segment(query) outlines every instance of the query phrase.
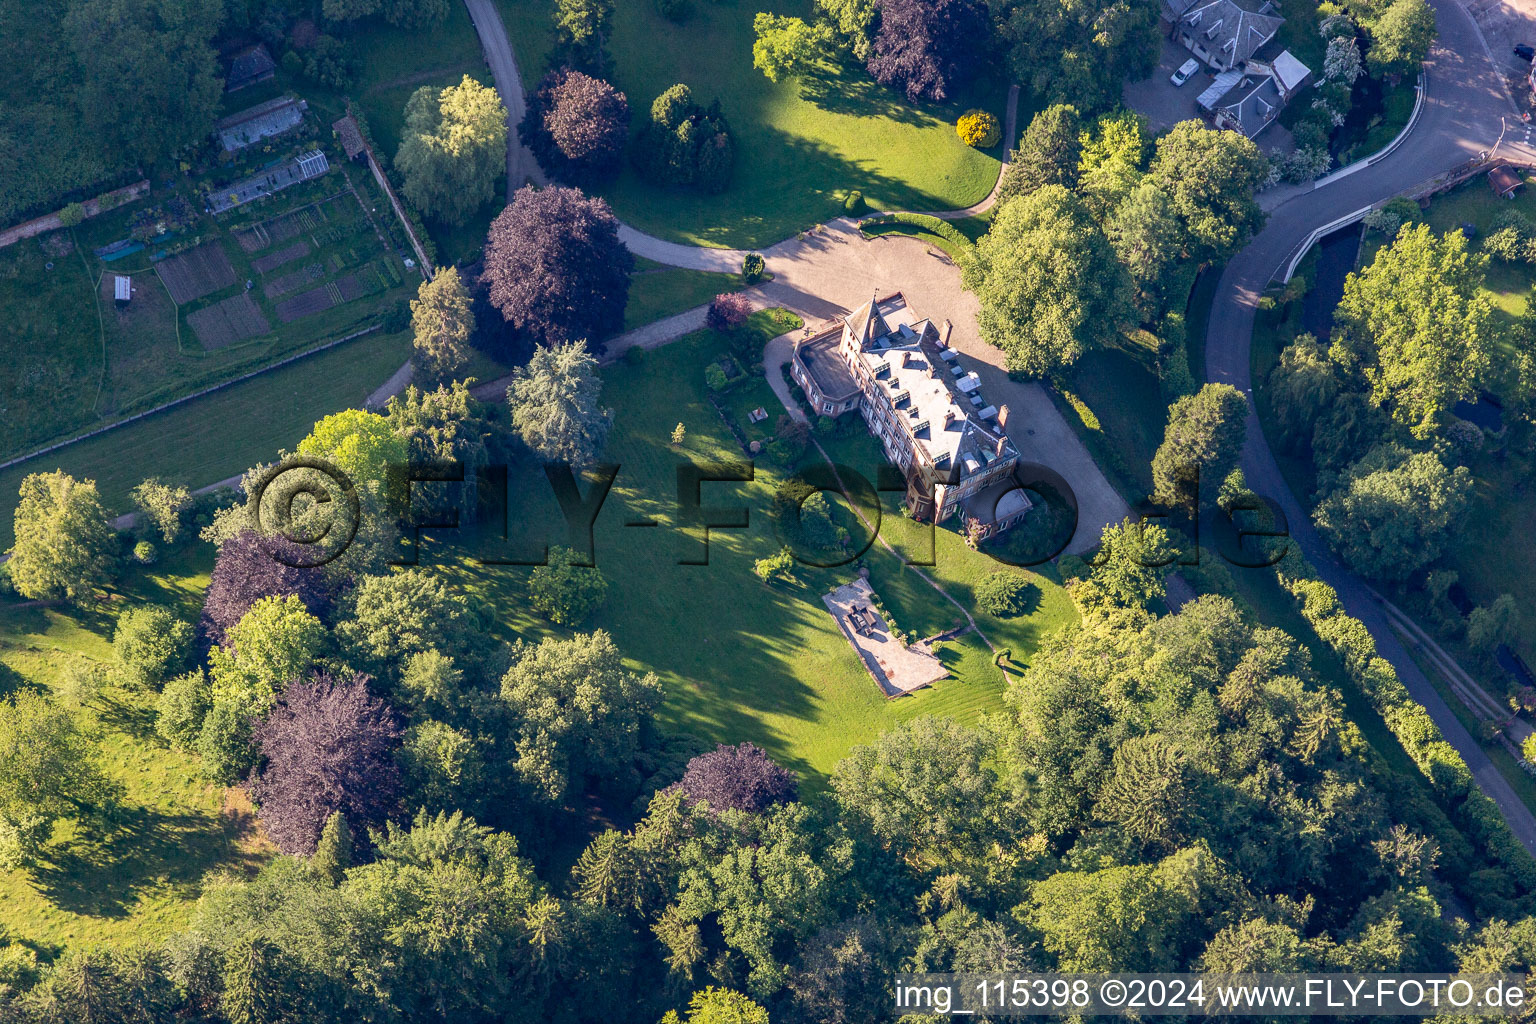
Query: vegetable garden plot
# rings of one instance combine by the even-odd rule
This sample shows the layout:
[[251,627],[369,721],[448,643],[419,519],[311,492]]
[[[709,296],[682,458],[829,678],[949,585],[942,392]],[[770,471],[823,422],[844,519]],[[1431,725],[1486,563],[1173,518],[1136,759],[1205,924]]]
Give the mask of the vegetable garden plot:
[[179,306],[237,283],[236,274],[220,242],[214,241],[200,245],[189,251],[156,263],[156,270],[172,298]]
[[282,322],[286,323],[327,310],[346,301],[337,284],[333,282],[302,293],[277,305],[276,312]]
[[321,279],[326,275],[323,265],[319,263],[312,263],[298,270],[283,275],[267,283],[264,287],[264,293],[268,299],[275,299]]
[[233,232],[233,236],[244,252],[251,253],[259,251],[271,243],[271,236],[267,233],[263,224],[259,223],[250,228]]
[[187,320],[205,349],[212,351],[246,339],[260,336],[270,331],[270,325],[248,291],[241,293],[189,314]]
[[307,242],[300,240],[276,252],[268,254],[253,260],[252,265],[257,272],[265,274],[277,267],[308,254],[310,250]]

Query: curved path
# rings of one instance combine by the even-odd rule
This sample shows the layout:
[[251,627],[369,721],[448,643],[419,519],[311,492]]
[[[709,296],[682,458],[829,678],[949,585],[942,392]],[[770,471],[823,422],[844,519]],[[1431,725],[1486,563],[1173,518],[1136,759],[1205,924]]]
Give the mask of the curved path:
[[[1426,64],[1427,81],[1423,112],[1405,144],[1364,172],[1336,179],[1323,187],[1297,194],[1273,209],[1263,230],[1229,262],[1219,282],[1207,331],[1206,379],[1232,384],[1251,397],[1250,353],[1254,316],[1259,296],[1314,230],[1345,218],[1499,146],[1499,154],[1530,160],[1534,154],[1523,143],[1499,142],[1506,118],[1514,114],[1508,93],[1473,20],[1455,0],[1434,0],[1439,36]],[[1444,735],[1466,761],[1482,791],[1495,800],[1519,841],[1536,854],[1536,818],[1490,761],[1482,746],[1461,724],[1402,645],[1376,595],[1363,580],[1342,566],[1312,524],[1308,508],[1292,493],[1280,471],[1255,412],[1250,408],[1243,468],[1252,489],[1277,501],[1288,520],[1291,535],[1322,578],[1336,589],[1345,608],[1368,627],[1381,654],[1391,662],[1413,698],[1425,707]]]

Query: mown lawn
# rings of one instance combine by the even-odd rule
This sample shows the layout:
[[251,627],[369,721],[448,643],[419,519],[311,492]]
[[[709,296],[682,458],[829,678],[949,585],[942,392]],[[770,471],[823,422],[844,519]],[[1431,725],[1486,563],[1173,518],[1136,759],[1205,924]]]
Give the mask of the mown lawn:
[[301,440],[317,419],[342,408],[357,407],[411,355],[409,332],[393,335],[372,334],[225,389],[7,469],[0,472],[0,551],[12,542],[12,516],[21,479],[30,473],[62,469],[79,478],[96,480],[108,508],[129,512],[128,490],[149,476],[159,476],[199,487],[235,475]]
[[[725,351],[724,339],[706,330],[647,354],[642,364],[606,367],[604,400],[616,413],[606,457],[622,467],[594,528],[595,556],[611,587],[607,605],[580,628],[607,628],[635,668],[658,672],[669,694],[662,718],[670,725],[719,741],[753,740],[817,785],[852,745],[873,739],[893,723],[927,712],[969,718],[999,707],[1003,678],[974,635],[944,654],[956,675],[915,696],[886,701],[821,602],[821,594],[855,575],[856,568],[802,569],[797,585],[768,587],[752,575],[752,563],[781,547],[769,510],[785,474],[760,459],[752,482],[702,484],[703,504],[747,509],[748,528],[710,530],[707,565],[678,564],[705,557],[699,528],[679,528],[677,466],[685,460],[703,463],[746,461],[707,397],[702,368]],[[528,568],[479,565],[463,555],[476,543],[451,535],[424,547],[422,561],[448,566],[468,587],[499,610],[502,635],[530,639],[564,633],[528,611],[524,597]],[[878,544],[866,556],[872,580],[903,629],[926,635],[954,626],[962,614]],[[1040,600],[1032,614],[1014,621],[979,620],[993,642],[1024,662],[1042,637],[1077,618],[1066,593],[1048,576],[1033,576]],[[514,547],[565,542],[565,530],[543,474],[531,465],[512,469]],[[937,565],[926,570],[968,606],[971,583],[998,563],[969,549],[951,532],[940,530]],[[894,513],[885,516],[883,533],[900,538],[911,525]],[[873,446],[850,436],[849,443],[874,475]],[[686,441],[675,449],[669,438],[678,421],[685,425]],[[642,518],[656,521],[654,528],[625,526]]]
[[[270,852],[257,835],[244,797],[196,779],[191,760],[164,747],[153,732],[155,694],[113,686],[77,712],[79,723],[93,736],[105,773],[122,787],[121,799],[105,821],[62,821],[40,864],[29,872],[0,870],[0,933],[46,952],[58,947],[149,942],[187,925],[202,881],[209,872],[254,870]],[[170,606],[188,618],[196,614],[206,582],[211,548],[195,541],[156,566],[130,575],[111,603],[88,612],[0,603],[0,697],[27,686],[54,689],[67,669],[111,661],[110,641],[118,609],[128,602],[152,601]]]
[[[807,80],[772,83],[752,67],[753,17],[760,10],[810,17],[810,0],[751,3],[746,0],[695,3],[690,19],[680,27],[663,19],[650,2],[619,4],[610,47],[614,60],[613,83],[626,93],[638,127],[656,96],[676,82],[688,84],[701,104],[718,99],[736,137],[736,173],[730,189],[719,197],[659,188],[642,181],[627,166],[617,183],[604,190],[620,217],[642,230],[670,239],[712,246],[762,248],[842,212],[841,197],[849,190],[862,190],[872,209],[928,211],[967,207],[987,196],[997,178],[1001,150],[976,152],[958,141],[953,123],[967,108],[981,107],[1004,119],[1007,85],[998,79],[979,81],[950,103],[910,105],[902,95],[877,85],[861,66],[831,65]],[[526,82],[535,83],[543,72],[549,47],[549,0],[499,0]],[[1020,124],[1028,124],[1029,110],[1022,110]]]
[[628,303],[625,310],[624,330],[632,330],[709,302],[718,294],[739,290],[743,284],[739,275],[680,269],[653,269],[641,267],[633,274]]

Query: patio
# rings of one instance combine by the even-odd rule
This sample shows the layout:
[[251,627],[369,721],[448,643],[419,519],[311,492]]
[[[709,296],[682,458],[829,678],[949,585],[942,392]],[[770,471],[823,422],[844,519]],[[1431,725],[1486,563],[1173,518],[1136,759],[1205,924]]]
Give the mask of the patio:
[[873,606],[874,592],[867,580],[861,578],[840,586],[823,596],[823,600],[879,687],[888,698],[913,692],[948,676],[949,672],[924,644],[907,645],[891,636],[891,626]]

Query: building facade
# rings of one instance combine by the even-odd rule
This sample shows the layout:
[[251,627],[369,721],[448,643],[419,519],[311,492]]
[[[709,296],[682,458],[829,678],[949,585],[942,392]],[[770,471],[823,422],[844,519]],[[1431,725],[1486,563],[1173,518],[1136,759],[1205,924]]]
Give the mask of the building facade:
[[910,310],[900,292],[882,299],[876,297],[836,326],[795,344],[791,373],[819,415],[836,416],[857,410],[905,479],[905,503],[916,518],[938,522],[957,516],[974,539],[995,535],[1022,520],[1032,504],[1013,478],[1020,456],[1006,434],[1008,409],[989,406],[981,395],[979,377],[960,366],[958,353],[946,346],[935,323]]

